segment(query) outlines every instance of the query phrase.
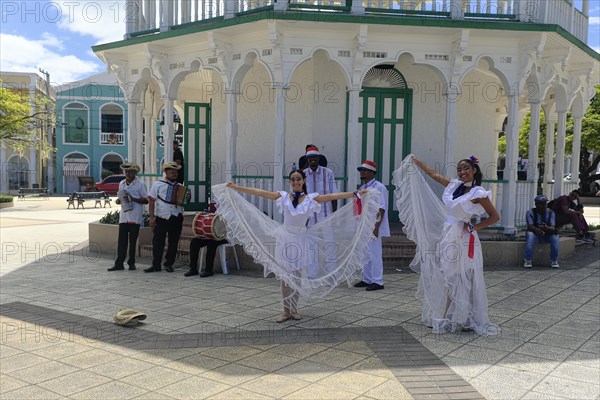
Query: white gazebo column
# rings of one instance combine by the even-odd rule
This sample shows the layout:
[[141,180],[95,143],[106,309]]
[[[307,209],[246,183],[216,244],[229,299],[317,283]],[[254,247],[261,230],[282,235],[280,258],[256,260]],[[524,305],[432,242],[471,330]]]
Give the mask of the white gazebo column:
[[571,177],[571,182],[577,184],[578,187],[580,181],[579,176],[580,159],[581,137],[581,132],[583,115],[574,115],[573,135],[572,152]]
[[551,182],[553,178],[553,170],[554,148],[554,132],[556,121],[547,116],[546,139],[544,161],[544,176],[543,180],[544,194],[551,199],[552,195],[552,187]]
[[354,191],[359,185],[360,179],[356,169],[361,163],[360,157],[361,151],[361,131],[359,122],[360,108],[360,95],[361,89],[356,87],[348,89],[348,140],[347,147],[348,151],[347,158],[347,170],[346,174],[347,178],[347,191]]
[[540,112],[541,106],[540,102],[531,102],[530,105],[531,110],[529,138],[528,145],[528,154],[527,175],[527,179],[533,182],[530,193],[530,199],[533,199],[537,194],[537,189],[539,176],[538,161],[540,134]]
[[152,174],[156,173],[156,170],[152,168],[153,164],[153,159],[156,159],[156,150],[154,144],[156,140],[154,132],[151,130],[154,125],[154,121],[152,118],[152,114],[146,109],[144,109],[143,115],[144,125],[143,123],[145,139],[144,146],[144,164],[143,162],[144,170],[143,168],[145,174]]
[[8,179],[8,173],[6,153],[6,149],[4,143],[0,143],[0,193],[4,194],[8,193],[8,187],[7,183]]
[[127,123],[127,147],[128,145],[127,154],[127,162],[136,162],[136,155],[138,135],[137,126],[137,101],[127,101],[128,118]]
[[135,152],[136,157],[135,161],[138,165],[142,165],[143,161],[143,131],[143,116],[142,114],[143,110],[140,105],[139,107],[136,107],[136,153]]
[[237,114],[237,102],[240,91],[236,89],[226,89],[225,92],[227,109],[227,113],[225,129],[226,139],[226,153],[225,178],[227,183],[233,181],[233,175],[237,174],[237,168],[236,151],[238,131]]
[[[285,91],[287,88],[281,83],[274,83],[276,108],[275,113],[275,130],[275,142],[274,165],[273,171],[274,177],[273,183],[274,183],[273,189],[274,191],[286,189],[283,178],[285,163],[285,120],[286,106]],[[281,223],[282,220],[282,214],[276,213],[273,218]]]
[[508,97],[508,119],[506,127],[506,162],[503,174],[504,180],[508,181],[506,182],[503,192],[502,205],[502,224],[505,233],[510,234],[516,233],[515,222],[516,211],[518,198],[517,197],[517,180],[519,133],[518,124],[518,96],[511,93]]
[[162,127],[163,131],[164,155],[164,162],[173,162],[173,142],[174,138],[173,115],[173,109],[174,99],[168,98],[164,98],[164,124]]
[[448,168],[454,161],[454,144],[456,140],[457,110],[457,100],[459,96],[459,87],[455,84],[449,84],[446,96],[446,109],[445,132],[444,159],[444,163],[443,168],[446,173]]
[[558,116],[556,146],[556,166],[554,172],[554,181],[553,194],[554,198],[561,196],[563,191],[563,181],[565,157],[566,119],[567,110],[557,111]]

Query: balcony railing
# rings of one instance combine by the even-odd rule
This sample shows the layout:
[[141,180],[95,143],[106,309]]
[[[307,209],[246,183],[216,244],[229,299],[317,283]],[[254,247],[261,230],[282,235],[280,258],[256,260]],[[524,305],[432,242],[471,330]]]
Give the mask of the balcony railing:
[[586,42],[589,18],[574,6],[573,0],[343,0],[291,0],[287,1],[261,0],[127,0],[126,9],[127,17],[126,38],[177,29],[191,23],[199,23],[245,16],[258,11],[271,10],[278,12],[314,12],[343,13],[355,15],[376,15],[431,18],[497,21],[513,21],[517,23],[538,23],[559,25],[581,41]]
[[124,134],[122,133],[107,133],[101,132],[100,135],[100,144],[105,145],[124,145]]

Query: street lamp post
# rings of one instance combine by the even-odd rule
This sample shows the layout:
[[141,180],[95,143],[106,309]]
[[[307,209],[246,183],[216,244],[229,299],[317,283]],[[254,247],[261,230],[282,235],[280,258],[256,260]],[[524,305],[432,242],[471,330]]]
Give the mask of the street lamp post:
[[[48,189],[49,193],[55,193],[55,177],[54,156],[54,152],[50,150],[50,154],[48,155],[47,172],[47,181]],[[49,101],[45,103],[46,112],[47,140],[49,148],[53,148],[53,139],[52,141],[53,133],[51,115],[51,106]],[[39,71],[45,76],[46,90],[46,98],[50,100],[50,74],[46,71],[40,68]]]

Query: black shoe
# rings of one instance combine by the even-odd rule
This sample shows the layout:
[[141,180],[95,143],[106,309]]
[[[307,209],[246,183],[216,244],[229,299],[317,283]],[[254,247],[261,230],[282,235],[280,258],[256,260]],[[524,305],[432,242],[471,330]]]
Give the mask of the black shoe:
[[212,276],[213,274],[213,272],[203,271],[200,275],[201,278],[208,277]]
[[166,271],[172,273],[170,272],[174,272],[174,270],[172,266],[170,265],[165,265],[164,267]]
[[196,269],[190,269],[183,275],[186,277],[194,276],[199,274],[198,270]]
[[366,291],[380,290],[385,288],[383,287],[385,286],[374,283],[372,283],[366,287]]
[[160,272],[161,270],[160,268],[156,268],[155,270],[155,268],[151,266],[151,267],[144,269],[144,272],[148,273],[155,272]]
[[355,284],[354,283],[354,287],[358,288],[365,287],[369,286],[369,284],[361,280],[361,281]]
[[136,268],[135,264],[128,264],[129,266],[128,270],[129,269],[131,271],[136,270]]
[[109,271],[113,271],[124,270],[124,266],[120,265],[122,266],[116,266],[116,265],[112,267],[106,270]]

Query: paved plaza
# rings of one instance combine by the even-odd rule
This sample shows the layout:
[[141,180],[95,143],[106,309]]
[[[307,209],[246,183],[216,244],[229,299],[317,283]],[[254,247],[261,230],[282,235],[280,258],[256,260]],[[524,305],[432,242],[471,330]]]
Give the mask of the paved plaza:
[[[88,223],[102,217],[109,209],[66,209],[66,197],[48,199],[16,201],[14,208],[0,210],[1,243],[0,290],[0,399],[444,399],[600,399],[600,276],[599,247],[583,246],[557,270],[539,267],[527,271],[519,265],[485,269],[491,320],[503,327],[499,337],[480,337],[471,332],[435,335],[420,323],[420,304],[414,297],[418,276],[403,265],[385,270],[385,290],[370,292],[349,287],[337,288],[325,299],[300,305],[301,321],[273,322],[281,310],[278,280],[263,277],[261,272],[243,268],[208,278],[182,277],[188,267],[181,262],[173,273],[142,273],[151,260],[139,258],[136,271],[107,272],[115,256],[87,250]],[[133,308],[149,315],[138,327],[120,327],[111,322],[118,308]],[[590,222],[600,224],[600,207],[589,207]]]

